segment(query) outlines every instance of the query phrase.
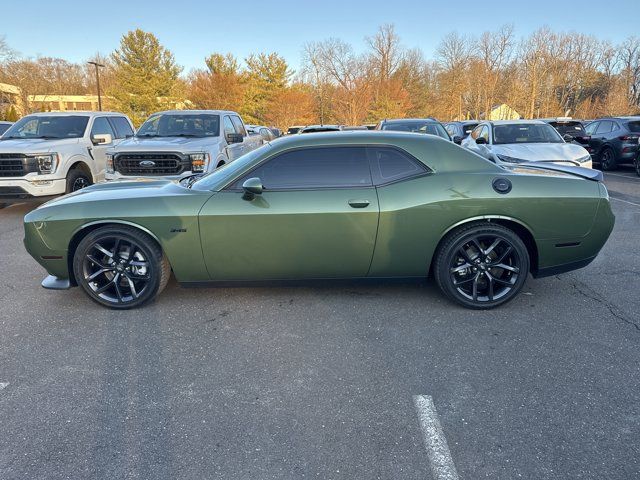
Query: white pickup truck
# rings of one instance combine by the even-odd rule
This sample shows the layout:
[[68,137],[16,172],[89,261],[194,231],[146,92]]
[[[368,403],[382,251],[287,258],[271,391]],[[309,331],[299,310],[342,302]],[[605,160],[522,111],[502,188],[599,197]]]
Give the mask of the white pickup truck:
[[124,114],[110,112],[49,112],[27,115],[10,127],[0,139],[0,208],[12,203],[69,193],[105,179],[106,151],[134,133],[132,123]]
[[244,154],[257,148],[264,143],[259,135],[249,135],[243,121],[237,113],[231,111],[209,110],[177,110],[159,112],[151,115],[139,129],[135,136],[121,143],[107,152],[107,167],[106,180],[113,180],[151,177],[177,180],[195,174],[209,172],[222,165],[230,162]]

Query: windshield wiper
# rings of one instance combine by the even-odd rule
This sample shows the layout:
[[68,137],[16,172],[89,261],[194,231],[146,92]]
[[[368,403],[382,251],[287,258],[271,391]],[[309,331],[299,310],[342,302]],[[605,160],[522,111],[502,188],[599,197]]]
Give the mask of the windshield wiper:
[[139,137],[158,137],[161,135],[153,134],[137,134],[134,136]]
[[169,136],[176,137],[203,137],[203,135],[192,134],[186,133],[182,133],[178,134],[174,134]]

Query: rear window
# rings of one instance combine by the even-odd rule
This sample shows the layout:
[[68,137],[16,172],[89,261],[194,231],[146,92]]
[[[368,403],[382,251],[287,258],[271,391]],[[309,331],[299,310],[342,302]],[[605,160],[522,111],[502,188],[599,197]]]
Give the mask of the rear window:
[[627,125],[629,131],[636,133],[640,133],[640,121],[629,121]]
[[583,136],[587,134],[583,126],[580,122],[549,122],[561,135],[569,134],[573,136]]

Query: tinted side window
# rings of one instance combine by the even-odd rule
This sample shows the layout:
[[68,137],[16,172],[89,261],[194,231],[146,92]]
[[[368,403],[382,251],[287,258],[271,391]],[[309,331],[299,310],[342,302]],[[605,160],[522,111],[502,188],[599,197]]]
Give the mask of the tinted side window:
[[225,135],[230,134],[235,134],[236,132],[234,126],[231,121],[230,117],[226,116],[225,115],[223,123],[224,127],[224,131]]
[[594,133],[600,122],[592,122],[585,127],[585,130],[587,134],[591,135]]
[[109,117],[109,119],[116,132],[116,138],[120,139],[128,137],[133,136],[134,133],[132,128],[126,118],[122,117]]
[[426,173],[428,170],[424,165],[406,153],[396,148],[382,147],[369,147],[368,149],[371,162],[371,170],[374,182],[377,185],[384,184],[412,177]]
[[266,191],[274,190],[354,187],[363,187],[372,185],[371,175],[364,147],[329,147],[325,148],[313,148],[296,150],[280,154],[247,174],[240,180],[234,184],[234,188],[241,188],[242,183],[248,178],[256,177],[260,178]]
[[232,116],[231,119],[235,128],[237,134],[238,133],[244,135],[242,136],[247,136],[247,133],[242,122],[239,117],[235,116]]
[[112,136],[112,138],[116,138],[113,130],[109,122],[106,117],[97,117],[94,121],[91,131],[91,135],[102,134],[108,134]]
[[595,133],[598,134],[607,133],[611,131],[613,126],[613,122],[607,121],[602,121],[598,126]]

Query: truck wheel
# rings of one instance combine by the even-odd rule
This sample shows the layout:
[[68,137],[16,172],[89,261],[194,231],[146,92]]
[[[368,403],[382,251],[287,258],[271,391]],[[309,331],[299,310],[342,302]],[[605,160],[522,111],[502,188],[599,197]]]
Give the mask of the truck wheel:
[[79,169],[73,169],[67,174],[66,185],[66,193],[71,193],[91,185],[93,180],[89,177],[86,173]]

